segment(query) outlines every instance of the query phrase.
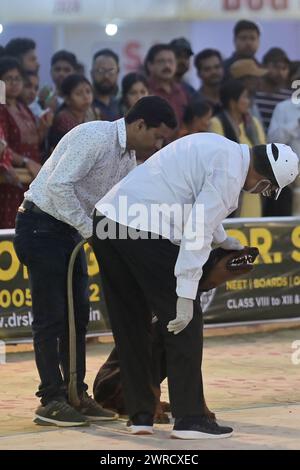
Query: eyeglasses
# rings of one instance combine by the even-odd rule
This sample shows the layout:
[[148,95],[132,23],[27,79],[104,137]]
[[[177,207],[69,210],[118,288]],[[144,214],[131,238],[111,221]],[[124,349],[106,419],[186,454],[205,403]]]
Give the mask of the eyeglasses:
[[6,77],[2,80],[6,83],[12,84],[13,83],[21,83],[23,81],[22,77],[18,76],[19,77],[13,77],[10,76]]
[[112,77],[113,76],[117,73],[118,69],[116,68],[107,69],[99,68],[100,69],[95,69],[93,70],[95,74],[97,74],[99,76],[108,76]]

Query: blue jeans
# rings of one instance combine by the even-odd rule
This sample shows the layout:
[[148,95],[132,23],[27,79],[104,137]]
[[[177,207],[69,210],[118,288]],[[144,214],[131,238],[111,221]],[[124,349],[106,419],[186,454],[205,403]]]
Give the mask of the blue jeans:
[[[75,229],[45,213],[35,213],[30,210],[23,213],[18,213],[16,221],[16,233],[14,241],[15,250],[20,261],[27,266],[28,270],[32,297],[32,307],[33,321],[32,326],[34,347],[36,363],[41,382],[36,396],[40,397],[43,406],[55,399],[66,398],[66,386],[69,381],[69,350],[67,300],[67,272],[69,260],[72,252],[76,245],[81,241],[81,237]],[[86,350],[85,343],[85,338],[89,317],[89,301],[87,268],[84,250],[82,248],[75,263],[73,279],[73,290],[76,328],[77,372],[78,390],[79,394],[88,389],[84,381],[86,368],[85,363]]]

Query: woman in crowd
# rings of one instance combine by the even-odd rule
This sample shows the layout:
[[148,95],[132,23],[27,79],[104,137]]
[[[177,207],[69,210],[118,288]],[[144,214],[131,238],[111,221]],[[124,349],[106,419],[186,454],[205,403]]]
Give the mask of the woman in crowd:
[[142,75],[136,72],[132,72],[124,76],[122,82],[122,96],[120,102],[121,112],[124,116],[130,108],[141,98],[149,95],[149,90],[147,84],[146,78]]
[[[223,109],[218,115],[212,118],[210,129],[211,131],[224,136],[233,141],[252,146],[266,143],[266,139],[264,131],[258,119],[252,116],[250,112],[250,100],[247,89],[241,81],[232,79],[228,81],[222,86],[220,95]],[[262,212],[260,196],[243,193],[239,209],[235,212],[234,216],[247,217],[261,217]]]
[[73,128],[82,123],[100,119],[100,115],[99,111],[92,107],[93,97],[93,92],[91,83],[84,76],[77,74],[73,74],[66,77],[62,83],[61,88],[64,98],[64,102],[59,109],[54,118],[53,126],[50,130],[49,139],[50,151],[54,148],[63,136]]
[[0,105],[0,128],[3,139],[7,145],[5,149],[6,169],[4,173],[6,182],[0,184],[0,228],[12,228],[14,227],[17,210],[23,199],[23,193],[27,190],[27,186],[20,181],[12,168],[27,168],[33,180],[41,167],[40,163],[39,134],[35,119],[29,108],[20,101],[23,85],[23,72],[18,60],[10,57],[2,57],[0,60],[0,79],[5,83],[6,97],[6,105]]
[[212,116],[212,108],[210,104],[205,101],[200,100],[192,103],[187,107],[183,118],[183,125],[179,132],[179,138],[190,134],[201,132],[208,132],[210,127],[210,123]]

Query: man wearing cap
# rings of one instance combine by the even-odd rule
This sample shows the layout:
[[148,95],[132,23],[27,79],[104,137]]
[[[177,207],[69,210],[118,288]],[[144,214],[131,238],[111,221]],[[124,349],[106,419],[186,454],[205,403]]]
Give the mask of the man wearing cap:
[[175,76],[175,80],[180,84],[181,84],[187,96],[189,101],[193,98],[197,91],[187,82],[183,78],[185,74],[189,71],[190,67],[190,59],[193,54],[190,42],[186,38],[182,37],[172,40],[169,45],[173,48],[176,58],[177,63],[177,67]]
[[249,97],[251,101],[251,105],[250,109],[252,116],[256,117],[262,124],[262,120],[260,112],[255,101],[256,92],[258,90],[261,77],[266,76],[267,70],[257,65],[256,61],[252,59],[240,59],[232,64],[229,70],[231,77],[235,79],[241,80],[247,89],[249,94]]
[[104,293],[116,345],[119,355],[126,407],[132,423],[131,430],[133,434],[152,434],[155,399],[152,391],[151,354],[150,334],[152,311],[156,314],[161,327],[165,343],[170,402],[175,422],[171,437],[182,439],[221,438],[232,435],[232,428],[219,425],[204,414],[204,404],[201,374],[203,324],[198,294],[203,265],[207,261],[213,242],[226,250],[239,250],[243,248],[239,241],[226,235],[221,222],[238,206],[240,190],[277,197],[282,187],[292,182],[299,173],[299,158],[288,146],[277,144],[248,147],[211,133],[198,133],[181,138],[158,151],[146,162],[135,169],[96,204],[92,245],[101,269]]

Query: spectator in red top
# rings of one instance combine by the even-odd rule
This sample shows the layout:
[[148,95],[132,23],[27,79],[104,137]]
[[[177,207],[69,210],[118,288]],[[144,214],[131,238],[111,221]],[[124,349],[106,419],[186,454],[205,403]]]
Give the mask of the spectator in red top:
[[145,68],[149,78],[149,89],[150,93],[161,97],[167,100],[175,112],[180,126],[182,124],[183,116],[188,102],[187,97],[180,84],[177,83],[175,78],[177,66],[176,56],[172,47],[166,44],[156,44],[149,49],[145,61]]
[[[2,57],[0,60],[0,80],[4,81],[6,88],[6,105],[0,105],[0,128],[4,139],[7,144],[5,154],[7,169],[11,167],[23,167],[27,168],[33,179],[37,174],[41,166],[40,164],[39,135],[35,119],[29,108],[19,101],[22,92],[23,84],[23,71],[17,59],[10,57]],[[14,173],[14,177],[9,179],[6,183],[0,184],[0,228],[13,228],[14,226],[17,210],[23,199],[23,193],[27,190],[27,186],[22,184]]]

